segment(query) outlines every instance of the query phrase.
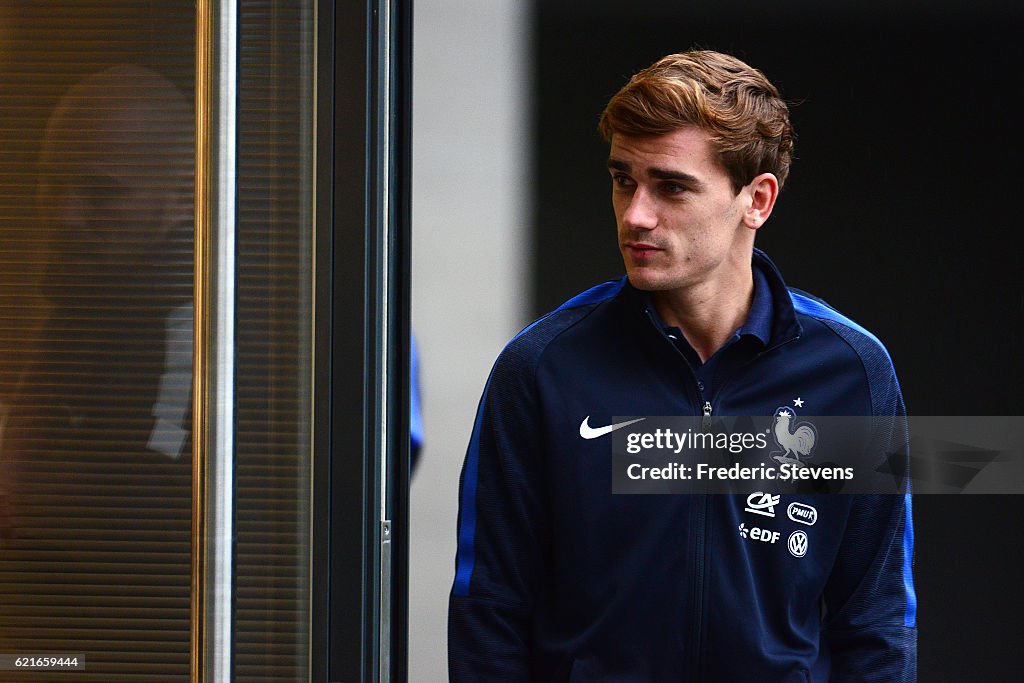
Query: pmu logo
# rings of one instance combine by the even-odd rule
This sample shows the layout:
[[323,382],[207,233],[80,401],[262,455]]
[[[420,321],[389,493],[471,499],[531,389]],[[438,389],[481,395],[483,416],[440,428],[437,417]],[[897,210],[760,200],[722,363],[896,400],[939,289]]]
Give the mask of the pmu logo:
[[754,492],[747,497],[746,506],[744,510],[751,513],[775,518],[774,506],[779,504],[780,496],[767,494],[762,492]]
[[804,525],[813,526],[817,520],[817,510],[812,506],[797,502],[789,503],[787,510],[787,514],[790,520]]
[[780,538],[780,532],[756,527],[747,528],[744,522],[738,526],[740,536],[745,539],[749,538],[750,540],[773,544]]

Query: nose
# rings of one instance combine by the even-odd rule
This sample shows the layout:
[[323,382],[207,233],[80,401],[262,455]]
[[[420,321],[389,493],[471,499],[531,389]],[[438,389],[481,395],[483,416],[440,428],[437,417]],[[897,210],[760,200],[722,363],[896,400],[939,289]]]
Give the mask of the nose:
[[623,227],[636,230],[650,230],[656,228],[658,220],[653,199],[642,187],[637,187],[632,194],[622,214]]

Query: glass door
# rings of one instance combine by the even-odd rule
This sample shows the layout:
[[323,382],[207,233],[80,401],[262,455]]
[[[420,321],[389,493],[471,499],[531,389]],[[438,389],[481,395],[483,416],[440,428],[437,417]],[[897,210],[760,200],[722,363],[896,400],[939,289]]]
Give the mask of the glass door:
[[0,0],[0,87],[4,100],[0,141],[0,420],[0,679],[37,681],[62,676],[52,659],[75,660],[76,680],[401,680],[404,676],[405,503],[408,472],[408,127],[408,3],[259,0],[142,3],[131,0]]
[[[0,4],[0,91],[4,100],[0,138],[0,354],[0,652],[10,658],[59,655],[75,659],[81,680],[181,680],[189,674],[192,472],[191,426],[194,171],[195,5],[173,0],[161,3],[3,0]],[[48,680],[51,675],[3,661],[2,680]]]

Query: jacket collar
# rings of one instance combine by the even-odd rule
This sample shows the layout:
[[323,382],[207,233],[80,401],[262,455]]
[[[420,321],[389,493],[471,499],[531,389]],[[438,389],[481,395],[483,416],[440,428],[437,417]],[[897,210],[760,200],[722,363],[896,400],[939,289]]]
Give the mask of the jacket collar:
[[[763,275],[763,282],[767,284],[768,292],[771,298],[771,318],[767,325],[758,325],[756,321],[747,321],[744,326],[763,330],[767,327],[769,339],[764,340],[769,348],[800,336],[802,329],[796,315],[790,293],[777,267],[763,251],[755,248],[752,255],[752,267]],[[640,307],[645,313],[648,300],[646,293],[633,287],[625,275],[622,279],[622,295]]]
[[800,336],[802,328],[797,318],[790,292],[774,262],[760,249],[754,248],[752,258],[752,267],[760,269],[764,275],[769,287],[772,297],[772,308],[773,316],[770,347],[788,341]]

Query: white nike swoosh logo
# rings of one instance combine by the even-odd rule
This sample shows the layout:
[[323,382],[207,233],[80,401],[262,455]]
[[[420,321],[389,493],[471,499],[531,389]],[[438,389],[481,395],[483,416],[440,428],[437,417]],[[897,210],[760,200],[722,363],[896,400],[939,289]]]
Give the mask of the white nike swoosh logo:
[[590,427],[588,423],[589,417],[588,415],[580,425],[579,432],[581,437],[585,439],[594,439],[634,423],[644,420],[645,418],[639,418],[632,420],[606,426],[597,428]]

